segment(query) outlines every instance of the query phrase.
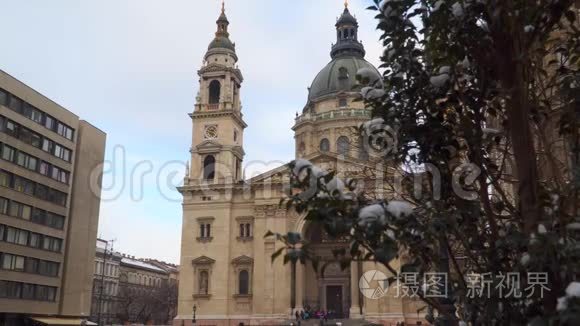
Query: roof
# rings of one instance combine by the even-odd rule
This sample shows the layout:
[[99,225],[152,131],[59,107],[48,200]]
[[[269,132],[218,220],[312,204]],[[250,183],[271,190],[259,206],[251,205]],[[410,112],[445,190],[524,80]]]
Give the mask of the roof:
[[347,7],[346,6],[340,18],[337,21],[335,25],[337,27],[348,24],[351,25],[358,26],[358,23],[355,17],[351,15],[351,14]]
[[208,51],[209,50],[217,48],[221,48],[230,50],[235,51],[235,46],[227,36],[224,36],[218,35],[211,41],[208,47]]
[[126,257],[121,258],[121,264],[127,265],[130,266],[137,268],[144,269],[151,271],[162,273],[166,273],[166,271],[158,267],[148,263],[138,260]]
[[376,73],[377,80],[382,80],[381,75],[377,69],[363,58],[355,55],[343,55],[335,58],[322,69],[317,75],[313,81],[310,88],[308,98],[310,100],[314,100],[322,96],[337,93],[341,91],[351,92],[356,85],[357,85],[356,76],[358,70],[362,68],[369,68]]

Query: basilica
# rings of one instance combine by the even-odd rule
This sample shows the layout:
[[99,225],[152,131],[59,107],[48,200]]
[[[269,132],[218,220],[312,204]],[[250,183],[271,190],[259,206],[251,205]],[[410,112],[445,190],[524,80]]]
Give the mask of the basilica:
[[[332,311],[335,318],[356,319],[392,325],[402,322],[415,324],[423,320],[420,301],[398,296],[395,291],[386,291],[379,297],[370,297],[360,291],[361,278],[368,270],[378,270],[388,274],[381,266],[368,262],[354,262],[346,270],[332,263],[322,271],[316,270],[309,264],[297,266],[295,284],[291,280],[291,267],[279,259],[272,261],[271,256],[282,244],[264,237],[267,231],[282,233],[298,232],[311,242],[317,256],[330,261],[332,249],[348,244],[328,237],[320,228],[305,221],[304,216],[279,206],[287,176],[287,166],[283,166],[249,179],[243,179],[242,166],[244,155],[244,131],[246,127],[240,101],[243,76],[237,62],[236,48],[229,36],[229,23],[223,6],[214,39],[210,43],[199,71],[199,92],[192,114],[191,162],[180,190],[183,197],[183,213],[178,315],[173,325],[191,325],[194,317],[197,325],[274,325],[290,320],[298,312],[309,309]],[[331,61],[314,77],[303,108],[294,123],[295,155],[342,174],[355,173],[365,161],[365,154],[351,130],[370,118],[370,114],[361,101],[354,101],[359,95],[355,76],[358,69],[365,68],[381,81],[381,74],[365,58],[365,50],[358,38],[358,22],[346,6],[335,24],[337,38],[330,51]]]

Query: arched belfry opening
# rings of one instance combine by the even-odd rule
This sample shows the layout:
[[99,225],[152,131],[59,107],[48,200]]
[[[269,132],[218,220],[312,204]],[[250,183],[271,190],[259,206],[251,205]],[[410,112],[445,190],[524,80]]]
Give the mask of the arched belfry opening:
[[209,104],[218,104],[220,100],[221,85],[219,81],[218,80],[214,80],[210,82],[209,87]]
[[303,235],[310,242],[313,254],[320,260],[318,270],[314,270],[310,264],[306,264],[303,268],[303,274],[299,279],[302,284],[296,284],[302,288],[302,298],[297,298],[297,304],[300,305],[298,300],[302,299],[302,307],[314,310],[323,310],[331,313],[334,318],[347,318],[351,304],[351,268],[342,269],[339,263],[335,261],[332,251],[343,247],[347,249],[349,244],[347,239],[335,239],[329,236],[320,223],[308,222],[304,227]]
[[208,155],[204,158],[203,163],[203,174],[204,180],[213,180],[215,177],[215,173],[216,161],[214,156],[212,155]]

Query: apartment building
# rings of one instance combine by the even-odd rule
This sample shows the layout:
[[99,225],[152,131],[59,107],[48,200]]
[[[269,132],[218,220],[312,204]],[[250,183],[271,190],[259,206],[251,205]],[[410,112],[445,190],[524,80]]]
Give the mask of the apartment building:
[[74,114],[0,69],[0,325],[57,324],[63,320],[81,320],[89,317],[100,200],[102,165],[104,158],[106,134]]
[[114,251],[111,245],[106,241],[101,239],[97,239],[94,268],[93,291],[91,309],[91,315],[90,320],[102,325],[108,325],[117,321],[117,313],[116,308],[118,301],[120,266],[122,255]]

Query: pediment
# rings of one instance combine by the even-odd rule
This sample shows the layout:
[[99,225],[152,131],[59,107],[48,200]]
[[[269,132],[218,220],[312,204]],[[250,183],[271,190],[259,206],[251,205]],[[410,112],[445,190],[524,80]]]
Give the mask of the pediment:
[[220,152],[223,146],[217,142],[213,140],[206,140],[195,147],[197,151],[202,153],[207,152]]
[[254,260],[250,257],[245,255],[242,255],[237,257],[232,260],[232,264],[237,265],[248,265],[253,264]]
[[269,170],[251,178],[251,179],[247,180],[248,183],[253,184],[265,183],[269,182],[271,183],[278,182],[282,182],[282,180],[289,178],[289,171],[288,164],[281,165],[282,166]]
[[193,259],[192,262],[193,265],[210,265],[216,262],[215,261],[215,260],[206,256],[200,256],[200,257]]

